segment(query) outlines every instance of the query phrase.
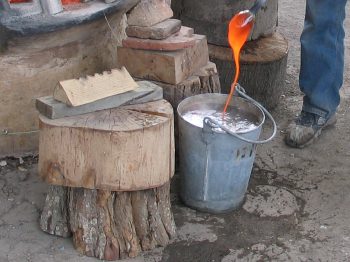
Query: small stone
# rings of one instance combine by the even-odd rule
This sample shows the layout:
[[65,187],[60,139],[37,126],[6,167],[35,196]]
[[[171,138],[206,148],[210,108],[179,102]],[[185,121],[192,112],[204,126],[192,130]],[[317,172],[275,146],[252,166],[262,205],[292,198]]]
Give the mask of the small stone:
[[18,166],[18,170],[22,172],[27,172],[28,170],[22,166]]
[[169,5],[163,0],[141,0],[141,2],[135,7],[131,11],[128,16],[128,25],[145,26],[145,27],[154,25],[172,17],[173,16],[173,12]]
[[266,245],[261,243],[260,243],[253,245],[251,248],[251,250],[256,251],[260,251],[260,252],[266,249]]
[[8,163],[4,160],[3,160],[1,161],[0,162],[0,167],[5,167],[7,164]]
[[190,27],[182,26],[181,29],[183,35],[188,37],[192,37],[194,33],[194,29]]
[[24,162],[24,161],[22,157],[19,157],[19,163],[21,166]]

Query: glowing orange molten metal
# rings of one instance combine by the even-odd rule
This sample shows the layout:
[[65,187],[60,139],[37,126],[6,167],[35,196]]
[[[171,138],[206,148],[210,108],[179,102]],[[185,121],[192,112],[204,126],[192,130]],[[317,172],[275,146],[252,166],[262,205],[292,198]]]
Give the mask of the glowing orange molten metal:
[[253,19],[248,19],[251,15],[248,11],[244,11],[235,15],[231,20],[229,24],[228,36],[228,40],[233,53],[234,60],[235,64],[235,77],[233,82],[231,86],[231,89],[226,101],[224,109],[224,113],[225,113],[232,98],[238,79],[240,71],[240,63],[239,65],[240,52],[249,35],[253,25]]
[[63,5],[70,4],[79,3],[82,1],[80,0],[63,0],[61,1]]

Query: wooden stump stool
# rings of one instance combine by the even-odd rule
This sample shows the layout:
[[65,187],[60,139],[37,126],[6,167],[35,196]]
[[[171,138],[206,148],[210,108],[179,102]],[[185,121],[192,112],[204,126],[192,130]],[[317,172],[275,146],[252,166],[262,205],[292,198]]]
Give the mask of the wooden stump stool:
[[[240,58],[241,68],[239,83],[244,87],[248,94],[269,109],[276,107],[285,84],[285,80],[288,52],[288,42],[281,34],[276,33],[268,37],[264,37],[257,40],[247,42],[243,48]],[[209,45],[210,60],[216,64],[219,74],[222,93],[229,93],[234,77],[235,72],[235,68],[231,49],[227,47],[222,47],[213,45]]]
[[50,186],[41,217],[40,225],[43,231],[56,235],[66,237],[72,235],[75,248],[83,254],[107,260],[113,260],[137,256],[141,250],[149,250],[159,246],[165,246],[175,234],[175,225],[170,204],[170,180],[174,173],[174,123],[173,110],[170,104],[164,100],[153,102],[127,106],[71,117],[52,120],[40,115],[39,174]]

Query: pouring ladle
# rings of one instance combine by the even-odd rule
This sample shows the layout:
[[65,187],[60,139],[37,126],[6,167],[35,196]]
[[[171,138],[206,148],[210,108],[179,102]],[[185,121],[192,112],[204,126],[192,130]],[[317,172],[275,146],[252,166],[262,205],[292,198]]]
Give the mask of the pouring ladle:
[[256,0],[253,6],[248,10],[245,10],[238,13],[240,14],[244,14],[246,17],[244,21],[241,25],[241,27],[243,27],[253,20],[255,17],[258,11],[266,4],[267,0]]

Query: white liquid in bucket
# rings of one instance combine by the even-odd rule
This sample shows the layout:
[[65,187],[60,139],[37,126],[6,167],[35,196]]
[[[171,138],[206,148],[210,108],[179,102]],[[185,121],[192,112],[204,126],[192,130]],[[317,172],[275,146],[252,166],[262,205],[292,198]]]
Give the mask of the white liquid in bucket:
[[[245,115],[243,115],[238,112],[233,113],[229,111],[223,114],[222,111],[219,112],[215,110],[207,109],[202,109],[198,110],[189,111],[183,114],[183,118],[188,122],[198,127],[203,128],[203,120],[205,117],[209,117],[215,120],[225,127],[234,132],[248,132],[255,129],[258,125],[258,123],[252,121]],[[219,128],[216,128],[215,131],[223,131]]]

